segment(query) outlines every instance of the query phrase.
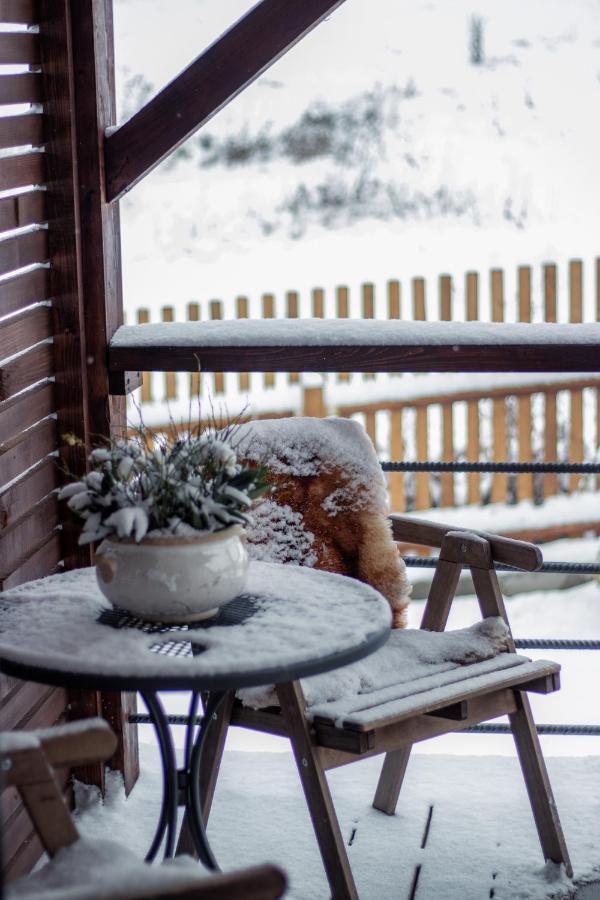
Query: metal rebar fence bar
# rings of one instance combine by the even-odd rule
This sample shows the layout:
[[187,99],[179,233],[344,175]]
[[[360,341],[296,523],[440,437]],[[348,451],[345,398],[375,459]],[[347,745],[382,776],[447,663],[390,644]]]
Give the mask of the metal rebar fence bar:
[[384,472],[449,472],[460,473],[464,472],[521,474],[528,473],[584,474],[600,474],[600,463],[558,463],[546,462],[542,463],[526,462],[489,462],[407,461],[385,461],[380,463]]
[[[537,724],[537,730],[539,735],[564,736],[600,736],[600,725],[578,724]],[[510,725],[501,723],[486,723],[467,727],[461,730],[469,733],[492,734],[511,734]],[[170,725],[183,726],[188,725],[188,716],[181,714],[171,714],[166,717]],[[152,724],[149,714],[136,713],[129,716],[129,723],[134,724]],[[202,721],[201,716],[196,716],[194,721],[198,726]]]
[[[560,574],[579,574],[600,575],[600,562],[596,563],[573,563],[564,561],[545,562],[538,570],[527,574],[536,574],[536,572],[540,572]],[[407,566],[419,568],[435,568],[439,558],[435,556],[429,556],[425,557],[406,555],[402,557]],[[496,570],[516,573],[523,570],[503,564],[495,563]]]

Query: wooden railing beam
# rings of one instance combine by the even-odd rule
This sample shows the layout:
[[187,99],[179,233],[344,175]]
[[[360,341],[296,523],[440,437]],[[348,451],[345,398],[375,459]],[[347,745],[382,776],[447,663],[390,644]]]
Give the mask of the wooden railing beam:
[[262,0],[217,40],[129,120],[105,139],[106,197],[109,202],[119,198],[252,82],[343,2],[343,0]]
[[555,344],[453,345],[353,345],[312,344],[307,346],[240,345],[197,345],[183,346],[149,343],[139,346],[113,346],[109,351],[109,368],[112,372],[127,371],[198,371],[199,364],[203,372],[503,372],[598,372],[600,346],[590,342],[566,344],[559,347]]

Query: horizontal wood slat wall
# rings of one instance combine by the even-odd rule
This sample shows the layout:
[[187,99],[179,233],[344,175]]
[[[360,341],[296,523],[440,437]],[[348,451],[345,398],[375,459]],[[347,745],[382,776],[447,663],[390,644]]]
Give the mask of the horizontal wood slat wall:
[[44,159],[44,152],[33,152],[24,154],[0,158],[0,190],[5,190],[43,184],[45,180]]
[[36,72],[32,73],[28,73],[7,75],[0,76],[0,104],[37,103],[41,101],[42,97],[41,75]]
[[[32,224],[45,222],[46,217],[45,210],[45,190],[33,190],[10,197],[0,199],[0,230],[18,229]],[[4,120],[0,119],[0,123]]]
[[[0,590],[55,572],[64,558],[60,511],[56,493],[60,478],[56,455],[61,414],[55,397],[56,357],[53,341],[56,328],[51,302],[49,231],[47,227],[46,153],[38,149],[45,144],[45,115],[31,105],[27,112],[0,117],[0,147],[8,153],[0,161],[0,190],[12,192],[0,199]],[[64,719],[68,699],[65,691],[0,676],[0,729],[47,727]],[[5,867],[8,879],[28,871],[42,851],[27,814],[15,792],[6,791],[2,798]],[[36,104],[42,101],[42,77],[37,71],[0,76],[0,104]],[[36,65],[40,62],[40,38],[38,33],[0,32],[0,63]],[[38,23],[36,0],[1,0],[0,21],[24,25]],[[68,772],[60,774],[67,792]],[[21,148],[12,156],[9,148]]]
[[40,62],[39,36],[34,33],[20,33],[0,33],[0,64],[5,64],[16,65],[20,64],[29,65],[35,65]]
[[37,5],[35,0],[2,0],[2,4],[0,14],[0,21],[7,24],[35,24],[38,18],[37,13]]
[[9,116],[0,118],[0,148],[7,148],[28,145],[40,146],[43,142],[42,135],[42,116],[36,113],[16,116]]

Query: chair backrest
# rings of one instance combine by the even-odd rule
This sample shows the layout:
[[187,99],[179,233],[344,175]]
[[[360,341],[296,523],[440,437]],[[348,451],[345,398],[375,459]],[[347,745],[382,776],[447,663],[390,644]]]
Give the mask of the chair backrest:
[[249,553],[254,558],[283,563],[305,565],[354,577],[371,585],[382,593],[392,608],[395,627],[403,627],[410,589],[403,564],[393,540],[389,522],[386,483],[372,443],[360,424],[350,419],[296,417],[252,422],[241,426],[237,434],[238,453],[248,461],[265,465],[269,471],[268,477],[274,489],[253,511],[253,524],[247,529]]
[[[117,744],[116,738],[106,721],[99,719],[89,719],[41,731],[0,733],[0,756],[4,784],[18,790],[46,852],[51,858],[60,850],[74,844],[79,837],[56,775],[56,769],[83,765],[99,760],[106,760],[113,754]],[[185,900],[278,900],[285,892],[287,881],[285,874],[274,865],[262,865],[241,871],[204,879],[192,872],[189,879],[182,880],[180,876],[170,885],[168,879],[160,879],[160,883],[127,891],[127,900],[159,900],[169,898]],[[104,889],[100,895],[107,896]]]

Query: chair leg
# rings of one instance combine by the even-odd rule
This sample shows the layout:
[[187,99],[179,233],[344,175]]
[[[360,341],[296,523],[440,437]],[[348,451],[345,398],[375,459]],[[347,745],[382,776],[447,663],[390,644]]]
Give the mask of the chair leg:
[[411,745],[386,753],[382,769],[379,778],[373,802],[374,808],[390,816],[395,814],[399,797],[411,751]]
[[516,690],[517,711],[509,715],[510,723],[543,853],[546,860],[564,864],[567,875],[571,877],[573,873],[568,851],[555,802],[540,744],[527,695]]
[[299,681],[276,687],[282,712],[288,726],[291,743],[311,818],[332,894],[333,900],[358,900],[358,895],[326,778],[305,717],[305,701]]
[[[210,813],[231,716],[235,695],[232,691],[225,698],[220,707],[217,720],[211,722],[203,750],[203,762],[200,779],[200,794],[202,801],[202,815],[206,826]],[[183,820],[176,850],[176,855],[186,854],[197,857],[192,839],[186,814]]]

